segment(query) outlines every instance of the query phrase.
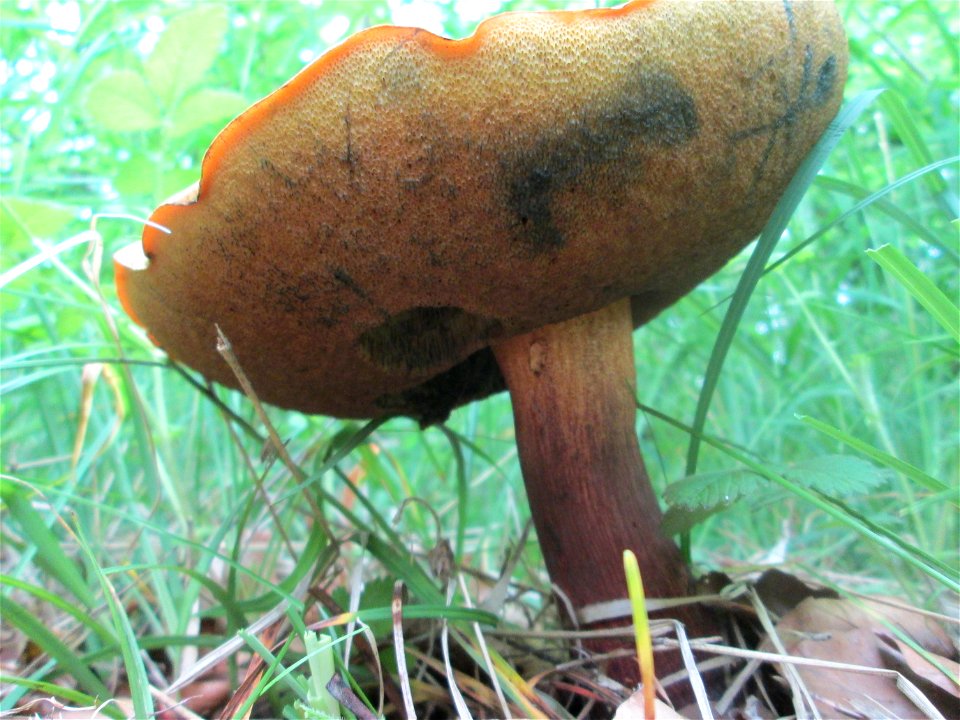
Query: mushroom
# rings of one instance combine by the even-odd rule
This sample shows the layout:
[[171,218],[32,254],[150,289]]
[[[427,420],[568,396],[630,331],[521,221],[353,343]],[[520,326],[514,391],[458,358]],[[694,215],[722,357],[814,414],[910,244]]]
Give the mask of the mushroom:
[[[649,596],[681,596],[689,591],[689,574],[673,541],[660,530],[661,514],[636,439],[632,332],[696,286],[756,236],[795,170],[838,110],[846,69],[846,43],[837,11],[827,2],[679,2],[638,0],[618,9],[506,14],[487,20],[466,40],[449,40],[418,29],[379,26],[359,33],[331,50],[223,129],[204,156],[200,183],[157,208],[152,217],[141,241],[115,255],[117,288],[124,308],[171,357],[230,387],[237,381],[216,350],[216,324],[222,328],[260,399],[282,407],[349,418],[409,415],[426,424],[441,421],[456,407],[506,388],[511,394],[521,466],[534,522],[551,580],[576,611],[625,596],[621,551],[635,550]],[[695,612],[686,616],[693,626],[711,627]]]

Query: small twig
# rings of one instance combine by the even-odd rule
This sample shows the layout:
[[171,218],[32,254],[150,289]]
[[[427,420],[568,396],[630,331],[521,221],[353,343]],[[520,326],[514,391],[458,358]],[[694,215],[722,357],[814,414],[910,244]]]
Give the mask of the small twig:
[[684,665],[688,675],[688,679],[693,691],[701,717],[705,720],[712,720],[714,716],[711,709],[705,686],[694,656],[683,624],[675,620],[670,620],[674,628]]
[[227,418],[241,427],[245,433],[262,445],[267,441],[252,425],[224,403],[215,393],[211,384],[202,382],[196,378],[179,363],[168,358],[164,366],[171,368],[216,406]]
[[[822,720],[819,710],[797,669],[791,665],[785,665],[782,674],[790,687],[795,710],[798,720],[804,720],[808,717],[807,708],[815,720]],[[771,643],[780,654],[787,655],[786,650],[768,613],[766,607],[755,590],[750,589],[750,597],[758,618]]]
[[416,718],[406,661],[402,622],[402,614],[404,587],[403,580],[397,580],[394,586],[391,608],[393,625],[393,635],[398,674],[400,680],[406,716],[407,720],[415,720]]
[[[499,701],[502,717],[506,720],[512,720],[512,716],[507,702],[499,681],[496,669],[492,661],[487,643],[479,623],[475,622],[471,624],[483,657],[486,671]],[[464,577],[459,572],[457,577],[466,607],[472,608],[473,606]]]
[[277,530],[291,557],[296,557],[296,551],[284,528],[274,503],[267,492],[264,482],[273,464],[272,460],[266,463],[261,473],[256,469],[231,422],[226,422],[227,431],[238,450],[254,481],[257,493],[261,496]]
[[[195,665],[186,671],[165,689],[164,693],[171,694],[182,688],[194,680],[200,677],[221,661],[233,655],[243,647],[246,641],[238,634],[226,640],[220,645],[200,658]],[[255,635],[263,631],[272,624],[285,618],[288,610],[291,605],[291,600],[284,596],[279,603],[260,617],[246,628],[246,632],[251,635]],[[305,595],[311,580],[310,575],[305,575],[288,597],[299,600]]]
[[[219,325],[215,325],[217,336],[217,350],[227,363],[236,377],[243,391],[253,405],[256,414],[268,432],[268,437],[273,448],[282,461],[300,485],[306,482],[307,476],[299,466],[294,462],[287,449],[266,413],[254,389],[234,353],[230,341],[223,332]],[[332,541],[334,537],[332,530],[328,525],[321,509],[307,487],[303,486],[303,495],[311,510],[315,520],[324,526],[327,535]]]
[[443,535],[442,523],[436,510],[425,499],[415,496],[410,496],[403,501],[392,519],[393,524],[398,523],[404,511],[409,504],[415,502],[423,505],[431,514],[435,522],[435,544],[427,553],[427,558],[430,569],[434,576],[440,580],[444,588],[448,586],[452,576],[453,566],[455,562],[454,555],[449,543]]
[[[448,687],[460,720],[474,720],[468,708],[461,692],[457,685],[456,673],[451,663],[449,644],[449,625],[445,617],[442,621],[440,638],[445,671]],[[446,600],[447,607],[451,604],[456,590],[456,584],[450,584],[447,589]]]
[[359,699],[350,686],[343,681],[339,674],[334,674],[326,685],[326,688],[335,699],[352,713],[360,720],[376,720],[376,715]]

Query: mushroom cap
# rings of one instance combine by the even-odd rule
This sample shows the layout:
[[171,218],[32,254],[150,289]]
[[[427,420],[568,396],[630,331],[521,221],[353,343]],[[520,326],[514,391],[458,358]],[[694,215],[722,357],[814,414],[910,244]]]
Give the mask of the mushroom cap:
[[205,155],[199,184],[161,205],[150,218],[171,233],[146,226],[142,240],[115,255],[117,286],[124,308],[170,356],[218,382],[236,387],[236,379],[216,350],[215,323],[223,329],[260,399],[279,406],[349,418],[407,414],[430,422],[462,403],[503,388],[490,343],[589,312],[630,295],[637,326],[685,294],[756,236],[795,170],[838,110],[846,71],[846,38],[832,2],[681,2],[638,0],[618,9],[500,15],[486,21],[466,40],[449,40],[415,28],[377,27],[353,35],[238,117],[219,134]]

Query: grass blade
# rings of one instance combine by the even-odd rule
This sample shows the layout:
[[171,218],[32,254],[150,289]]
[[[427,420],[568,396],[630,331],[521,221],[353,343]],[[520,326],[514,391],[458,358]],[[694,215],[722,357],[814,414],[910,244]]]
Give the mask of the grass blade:
[[889,272],[903,285],[910,295],[928,311],[934,319],[960,344],[960,309],[925,275],[897,248],[890,245],[884,245],[879,248],[866,250],[868,256]]
[[88,629],[98,636],[103,643],[108,646],[116,644],[116,639],[106,627],[82,610],[76,607],[75,603],[43,588],[26,582],[11,576],[0,574],[0,586],[7,586],[30,594],[40,601],[50,604],[66,614],[70,615]]
[[649,718],[655,717],[655,674],[653,652],[648,615],[646,610],[644,589],[637,559],[633,551],[628,549],[623,551],[623,561],[633,620],[637,657],[641,673],[643,697],[644,715]]
[[81,548],[98,579],[109,609],[114,628],[119,640],[122,658],[133,705],[135,717],[144,718],[153,717],[154,709],[152,694],[135,632],[114,588],[98,563],[92,550],[79,530],[76,535]]
[[36,563],[64,586],[68,590],[87,608],[93,607],[95,603],[94,595],[77,566],[76,562],[68,557],[63,550],[60,541],[48,526],[46,521],[34,507],[23,487],[18,486],[3,477],[0,481],[0,495],[8,510],[21,529],[26,539],[36,546]]
[[98,712],[117,720],[123,720],[125,716],[121,710],[108,702],[100,701],[84,692],[62,687],[52,683],[8,675],[0,675],[0,684],[17,686],[24,689],[48,696],[61,698],[76,707],[97,707]]
[[769,259],[797,206],[819,170],[846,131],[882,91],[871,91],[862,94],[844,106],[803,162],[791,181],[761,233],[758,243],[739,282],[723,321],[708,362],[692,425],[693,430],[686,460],[686,475],[696,473],[700,444],[700,438],[722,368],[747,305]]
[[68,673],[86,692],[100,702],[110,699],[113,695],[82,658],[71,648],[64,643],[28,610],[11,598],[4,596],[2,605],[4,619],[33,641],[45,653],[51,657],[63,671]]

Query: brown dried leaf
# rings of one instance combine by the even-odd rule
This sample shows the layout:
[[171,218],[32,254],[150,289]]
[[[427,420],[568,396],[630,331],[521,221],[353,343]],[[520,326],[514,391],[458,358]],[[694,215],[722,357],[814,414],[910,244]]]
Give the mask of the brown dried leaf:
[[754,584],[754,589],[760,597],[766,607],[776,615],[783,615],[793,609],[801,602],[808,597],[827,598],[837,598],[838,594],[832,590],[811,587],[793,575],[784,572],[776,568],[772,568],[765,571]]
[[[948,658],[957,659],[957,651],[950,637],[941,625],[934,618],[898,604],[890,604],[897,601],[886,602],[881,598],[861,601],[868,609],[877,613],[899,628],[919,645],[931,653]],[[884,625],[875,621],[874,624],[878,631],[882,631]]]
[[[957,682],[960,677],[960,664],[950,659],[931,653],[932,658],[929,659],[889,633],[877,633],[881,657],[888,668],[898,671],[917,685],[929,696],[932,702],[948,717],[960,717],[960,687]],[[946,675],[941,668],[947,670]]]
[[[879,637],[887,642],[880,644],[880,653],[889,668],[905,675],[915,681],[922,680],[932,684],[960,699],[960,687],[958,687],[956,678],[960,678],[960,663],[931,652],[933,659],[946,669],[950,676],[946,675],[929,660],[908,645],[889,634],[878,633]],[[955,678],[952,682],[949,677]]]
[[[861,606],[846,600],[807,598],[783,617],[777,625],[777,632],[787,652],[795,656],[888,670],[882,654],[883,643],[877,635],[889,632],[884,624]],[[886,716],[910,718],[919,716],[918,707],[900,691],[893,676],[805,665],[798,665],[796,670],[810,692],[821,714],[830,718],[839,715],[868,718],[881,713]],[[908,613],[902,617],[898,614],[896,624],[914,627],[923,635],[927,622],[916,622],[916,613]],[[937,633],[929,631],[931,638],[938,638]],[[769,641],[763,641],[768,650],[771,646]],[[884,613],[891,608],[882,605]]]
[[[871,717],[872,713],[863,713],[862,708],[885,708],[888,713],[897,717],[910,718],[917,717],[918,709],[899,690],[894,679],[887,676],[841,671],[813,666],[797,666],[797,672],[813,697],[821,714],[825,717],[844,715],[854,717]],[[789,653],[796,656],[873,667],[883,667],[874,634],[869,629],[855,628],[850,630],[821,633],[786,645]]]

